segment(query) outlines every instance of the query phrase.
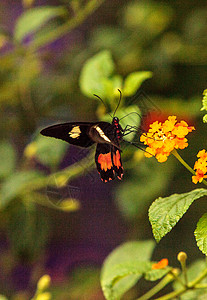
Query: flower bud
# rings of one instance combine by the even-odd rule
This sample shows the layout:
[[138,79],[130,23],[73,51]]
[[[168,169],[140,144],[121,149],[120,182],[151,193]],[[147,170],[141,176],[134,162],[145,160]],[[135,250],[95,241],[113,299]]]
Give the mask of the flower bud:
[[177,268],[173,268],[171,271],[172,274],[176,276],[178,276],[180,274],[180,270]]
[[51,300],[52,298],[51,293],[47,292],[40,294],[34,299],[39,300]]
[[185,263],[187,258],[187,254],[184,252],[179,252],[177,256],[178,261],[182,264],[183,263]]
[[39,291],[43,291],[47,289],[50,285],[51,281],[51,279],[49,275],[43,275],[39,280],[37,284],[37,290]]
[[24,151],[24,155],[28,158],[30,159],[35,156],[35,155],[37,151],[37,147],[35,142],[33,142],[28,145],[26,147]]

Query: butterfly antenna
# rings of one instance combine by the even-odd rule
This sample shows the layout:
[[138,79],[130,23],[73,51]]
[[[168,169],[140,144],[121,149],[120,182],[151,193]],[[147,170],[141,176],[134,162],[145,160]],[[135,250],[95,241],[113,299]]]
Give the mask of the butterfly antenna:
[[[106,109],[108,109],[106,105],[101,97],[95,94],[92,94],[96,97],[102,102]],[[109,114],[111,118],[113,118],[111,114],[108,112],[108,114]]]
[[121,102],[122,97],[122,93],[120,89],[118,89],[118,90],[120,94],[120,96],[118,104],[113,114],[113,118],[114,117],[119,106]]
[[149,154],[153,156],[154,157],[156,156],[154,155],[153,155],[149,152],[142,148],[142,146],[140,146],[134,142],[126,141],[128,140],[122,140],[125,142],[131,145],[132,145],[137,148],[143,151],[144,152]]
[[141,115],[139,113],[135,112],[132,112],[126,115],[120,119],[118,120],[121,120],[126,117],[130,115],[131,114],[137,114],[140,118],[141,119],[142,119]]

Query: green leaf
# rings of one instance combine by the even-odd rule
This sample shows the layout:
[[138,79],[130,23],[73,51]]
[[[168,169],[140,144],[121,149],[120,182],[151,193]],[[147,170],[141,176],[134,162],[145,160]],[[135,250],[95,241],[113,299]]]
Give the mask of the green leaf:
[[182,194],[174,194],[168,197],[164,198],[159,198],[153,202],[149,209],[149,219],[152,226],[154,236],[157,242],[161,240],[161,238],[167,234],[173,228],[188,209],[193,202],[195,200],[207,195],[207,189],[196,189],[190,192]]
[[0,155],[1,159],[0,170],[0,179],[7,177],[14,170],[16,162],[16,154],[14,149],[10,143],[6,141],[1,141],[0,144]]
[[147,79],[151,78],[152,76],[152,72],[147,71],[144,71],[140,72],[134,72],[128,75],[124,82],[123,93],[124,96],[131,96],[135,94],[136,92],[140,87],[143,82]]
[[155,281],[163,277],[168,273],[169,273],[172,268],[168,267],[167,267],[163,269],[150,269],[147,273],[146,271],[145,278],[145,279],[151,281]]
[[126,261],[122,264],[119,264],[112,267],[110,276],[108,276],[107,280],[102,284],[102,288],[105,296],[107,300],[117,300],[138,281],[140,277],[151,269],[151,265],[150,262],[145,261],[139,261],[135,259],[131,259],[130,261]]
[[201,111],[204,110],[206,110],[207,112],[207,88],[206,91],[205,89],[203,93],[202,106]]
[[195,232],[194,232],[198,248],[202,251],[201,252],[207,255],[207,230],[206,232],[207,224],[207,213],[205,213],[199,220],[197,224],[197,226]]
[[23,259],[30,260],[36,258],[40,251],[42,251],[44,246],[48,239],[49,227],[48,219],[46,217],[44,211],[35,209],[37,208],[26,201],[26,203],[29,205],[25,206],[21,203],[16,203],[9,212],[10,213],[9,228],[8,227],[9,238],[11,242],[13,252],[18,256]]
[[35,179],[39,179],[44,178],[42,174],[36,171],[20,171],[22,172],[18,172],[14,173],[10,176],[8,178],[2,185],[0,193],[0,209],[3,209],[7,204],[8,206],[9,202],[21,194],[28,186],[28,184],[31,184]]
[[207,123],[207,115],[206,113],[203,117],[203,122],[206,123]]
[[104,262],[101,273],[101,283],[102,289],[107,300],[117,300],[138,281],[141,276],[145,273],[150,270],[151,264],[149,261],[150,258],[155,245],[152,241],[134,241],[132,242],[128,242],[118,247],[108,256]]
[[67,14],[67,10],[63,8],[65,7],[59,6],[42,6],[40,7],[32,8],[24,12],[19,18],[16,23],[15,29],[14,32],[14,38],[19,42],[21,42],[27,35],[35,32],[36,31],[47,22],[52,18],[53,18]]
[[[203,93],[202,106],[201,111],[206,110],[207,112],[207,89],[206,90],[205,89]],[[207,123],[207,114],[205,114],[203,118],[203,122],[206,123]]]
[[110,104],[109,102],[110,108],[112,105],[116,107],[117,105],[117,100],[115,96],[117,93],[119,98],[120,95],[117,89],[121,89],[122,85],[122,81],[123,81],[121,76],[117,75],[114,75],[116,76],[112,76],[109,80],[108,78],[104,78],[102,82],[103,86],[104,93],[106,98],[106,100],[108,103],[110,99]]
[[56,167],[61,161],[68,147],[68,144],[62,141],[57,139],[44,137],[40,135],[38,135],[38,136],[35,141],[34,141],[27,146],[24,153],[26,157],[30,158],[35,157],[43,164],[47,166],[54,167]]
[[107,93],[105,90],[106,81],[110,80],[115,68],[113,60],[110,52],[105,50],[97,54],[91,58],[87,60],[82,69],[79,80],[80,88],[83,94],[91,98],[94,98],[93,94],[96,94],[102,98],[106,98],[107,97]]

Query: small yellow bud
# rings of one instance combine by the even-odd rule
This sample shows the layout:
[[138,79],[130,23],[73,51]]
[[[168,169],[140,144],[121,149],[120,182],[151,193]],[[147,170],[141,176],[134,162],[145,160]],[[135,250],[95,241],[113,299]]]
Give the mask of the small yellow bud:
[[173,268],[171,271],[172,274],[176,276],[178,276],[180,274],[180,270],[177,268]]
[[47,292],[37,295],[35,299],[38,300],[51,300],[52,298],[51,293]]
[[51,278],[50,276],[46,274],[47,275],[43,275],[39,280],[37,284],[37,288],[38,292],[46,290],[50,285],[51,283]]
[[187,254],[184,252],[179,252],[177,256],[178,261],[181,263],[185,263],[185,262],[187,258]]
[[68,210],[68,212],[75,211],[79,209],[80,209],[80,204],[78,200],[73,198],[66,198],[68,199],[64,199],[59,205],[59,208],[62,210],[67,212]]
[[37,147],[35,142],[30,143],[27,147],[26,147],[24,151],[24,155],[28,158],[30,158],[34,157],[37,151]]

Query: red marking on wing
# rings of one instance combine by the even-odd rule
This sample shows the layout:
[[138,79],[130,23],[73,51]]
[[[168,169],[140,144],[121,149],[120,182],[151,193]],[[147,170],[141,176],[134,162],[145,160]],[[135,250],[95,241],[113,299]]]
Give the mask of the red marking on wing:
[[118,170],[122,165],[120,159],[121,158],[120,153],[118,150],[113,154],[113,162],[114,164],[117,168]]
[[100,154],[98,157],[98,162],[100,165],[102,170],[106,171],[112,168],[113,166],[111,157],[111,153],[110,152],[105,154]]

